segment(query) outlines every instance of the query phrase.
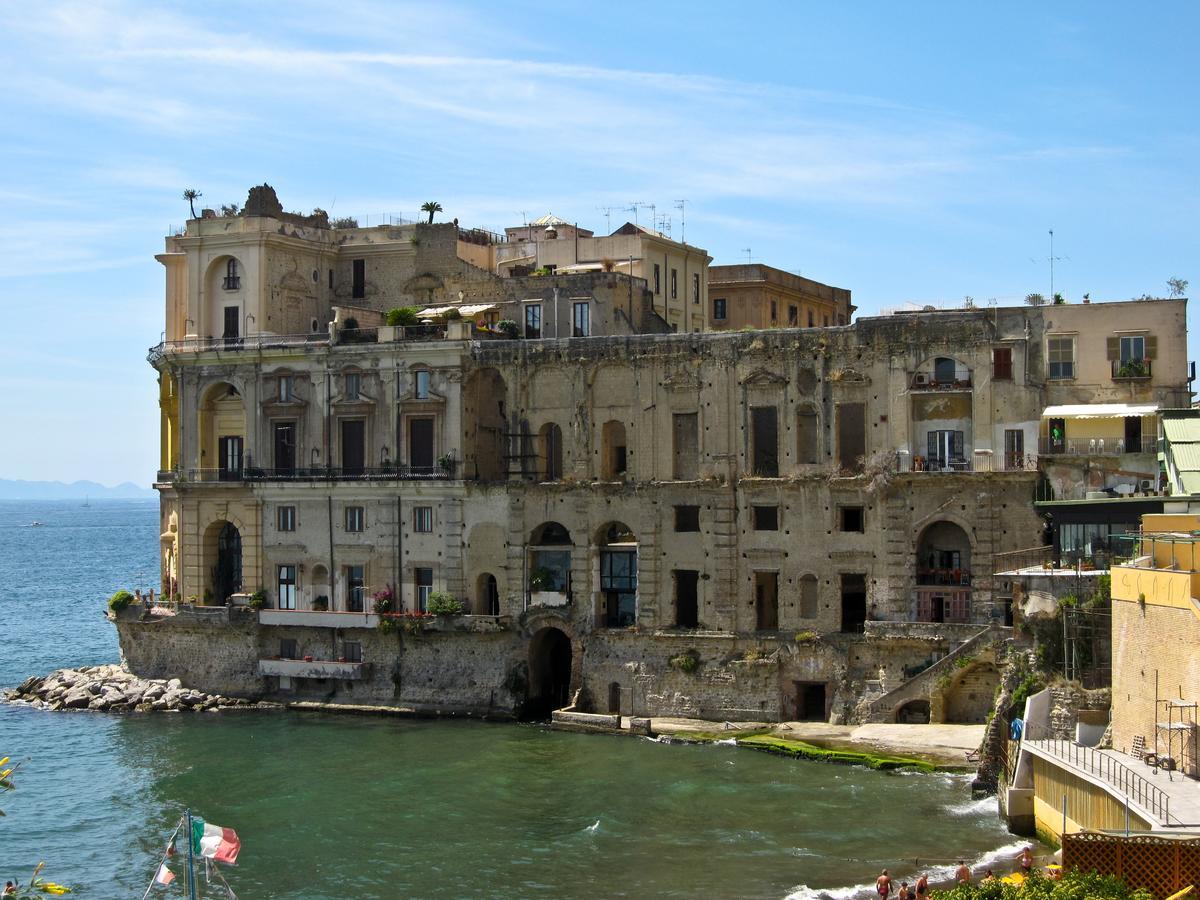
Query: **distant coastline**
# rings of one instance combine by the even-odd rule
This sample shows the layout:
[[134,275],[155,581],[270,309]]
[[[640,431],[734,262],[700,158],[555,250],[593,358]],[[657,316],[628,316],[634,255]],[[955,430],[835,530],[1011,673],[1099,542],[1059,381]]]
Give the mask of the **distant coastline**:
[[60,481],[35,481],[0,479],[0,500],[81,500],[132,499],[153,499],[157,494],[151,489],[127,481],[111,487],[91,481],[83,480],[67,483]]

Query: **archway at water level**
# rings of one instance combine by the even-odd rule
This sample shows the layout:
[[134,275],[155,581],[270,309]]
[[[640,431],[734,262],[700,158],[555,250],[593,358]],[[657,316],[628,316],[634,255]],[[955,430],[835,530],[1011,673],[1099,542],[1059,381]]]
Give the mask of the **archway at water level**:
[[554,627],[545,627],[534,634],[529,645],[529,688],[525,714],[527,718],[535,719],[548,718],[553,710],[566,706],[569,702],[572,659],[571,641],[564,632]]

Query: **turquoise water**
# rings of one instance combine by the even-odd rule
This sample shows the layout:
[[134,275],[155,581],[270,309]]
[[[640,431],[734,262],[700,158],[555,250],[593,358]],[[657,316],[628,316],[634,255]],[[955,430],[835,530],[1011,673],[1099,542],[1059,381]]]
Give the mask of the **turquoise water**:
[[[631,738],[552,733],[538,726],[415,721],[265,712],[145,716],[51,713],[0,704],[0,753],[28,759],[0,823],[0,878],[17,877],[43,858],[55,878],[76,885],[80,897],[140,897],[166,836],[186,805],[215,824],[236,827],[244,845],[239,865],[225,872],[240,897],[628,897],[641,896],[772,897],[857,896],[884,864],[904,876],[914,871],[913,859],[986,858],[991,850],[1012,857],[1012,839],[996,821],[994,801],[972,802],[964,777],[894,774],[779,759],[728,746],[684,747]],[[116,659],[115,634],[101,614],[103,598],[117,586],[150,583],[156,562],[157,514],[154,503],[116,502],[79,504],[0,503],[0,610],[8,633],[0,663],[0,685],[12,685],[34,671]],[[45,527],[21,527],[37,518]]]

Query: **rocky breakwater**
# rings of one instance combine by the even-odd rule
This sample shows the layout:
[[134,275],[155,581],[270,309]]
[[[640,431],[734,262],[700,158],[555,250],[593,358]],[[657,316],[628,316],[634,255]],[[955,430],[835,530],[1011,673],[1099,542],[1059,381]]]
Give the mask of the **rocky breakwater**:
[[117,664],[109,664],[58,670],[44,677],[32,676],[4,696],[10,701],[25,703],[40,709],[140,712],[213,712],[230,709],[259,708],[277,708],[277,704],[214,695],[184,687],[178,679],[141,679]]

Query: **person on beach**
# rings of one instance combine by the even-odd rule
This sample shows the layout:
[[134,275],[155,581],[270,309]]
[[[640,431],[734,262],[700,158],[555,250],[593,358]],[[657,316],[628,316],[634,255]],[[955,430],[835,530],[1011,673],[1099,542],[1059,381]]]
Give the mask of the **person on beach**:
[[915,885],[915,893],[918,900],[922,900],[928,896],[929,891],[927,875],[921,874],[918,878]]
[[971,869],[965,863],[965,861],[960,859],[955,874],[956,881],[960,884],[969,884],[971,880]]
[[996,880],[995,876],[992,870],[990,868],[986,870],[985,875],[982,880],[983,883],[991,882]]
[[875,886],[877,892],[883,900],[887,900],[891,890],[891,880],[886,867],[877,879]]
[[9,880],[6,883],[2,896],[16,896],[16,887],[13,881]]
[[911,900],[912,896],[907,882],[903,881],[897,895],[897,900]]
[[1019,861],[1022,872],[1027,875],[1031,872],[1033,866],[1034,860],[1031,846],[1026,846],[1018,855],[1016,858]]

